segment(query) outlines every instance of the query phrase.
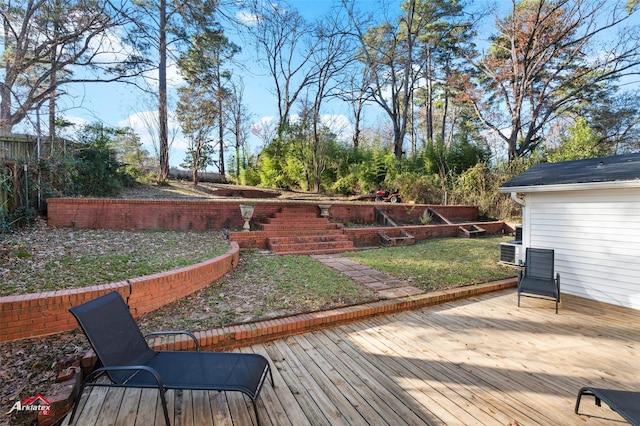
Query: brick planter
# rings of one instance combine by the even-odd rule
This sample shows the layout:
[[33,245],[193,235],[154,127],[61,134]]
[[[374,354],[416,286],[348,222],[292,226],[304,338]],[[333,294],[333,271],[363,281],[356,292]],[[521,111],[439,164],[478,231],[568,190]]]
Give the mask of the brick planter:
[[44,292],[32,294],[0,297],[0,341],[4,341],[43,336],[71,330],[77,328],[77,322],[68,311],[70,307],[81,304],[94,298],[112,291],[118,291],[128,303],[135,318],[161,307],[207,286],[237,266],[239,258],[239,245],[232,242],[230,251],[223,255],[191,266],[161,273],[132,279],[125,281],[75,289]]

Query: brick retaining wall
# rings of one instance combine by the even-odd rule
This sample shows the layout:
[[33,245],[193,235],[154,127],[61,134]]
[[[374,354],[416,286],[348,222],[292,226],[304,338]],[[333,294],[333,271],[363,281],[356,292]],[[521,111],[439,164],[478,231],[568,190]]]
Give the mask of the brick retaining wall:
[[[383,231],[393,233],[401,229],[406,231],[414,237],[416,241],[432,238],[457,237],[461,234],[459,227],[463,224],[441,225],[423,225],[392,227],[364,227],[344,228],[344,232],[354,244],[357,247],[370,247],[380,245],[378,232]],[[245,232],[239,231],[237,232],[231,232],[229,236],[230,240],[238,243],[241,249],[268,249],[267,244],[268,238],[280,235],[279,231],[259,231]],[[496,221],[494,222],[471,222],[486,230],[488,235],[501,234],[514,231],[502,221]]]
[[255,208],[252,223],[264,221],[286,206],[298,208],[319,214],[318,204],[331,204],[329,221],[342,223],[369,224],[375,222],[375,207],[384,210],[396,221],[419,223],[419,217],[429,206],[453,222],[472,222],[477,220],[478,210],[476,206],[447,206],[417,205],[363,202],[345,202],[281,201],[234,199],[184,200],[133,200],[111,199],[53,198],[47,200],[47,215],[49,225],[60,227],[75,227],[81,229],[141,229],[188,230],[241,229],[244,223],[239,208],[240,204],[255,203]]
[[[392,232],[400,229],[404,230],[410,234],[418,241],[433,238],[455,237],[460,236],[461,232],[459,228],[462,224],[440,225],[423,225],[382,228],[378,227],[374,228],[345,228],[344,231],[356,247],[370,247],[380,245],[378,231],[387,231]],[[501,234],[505,232],[511,232],[511,229],[501,221],[494,222],[472,222],[484,229],[488,235]],[[240,245],[243,248],[242,242]]]
[[207,286],[237,266],[239,258],[239,245],[232,241],[230,250],[221,256],[187,267],[119,282],[74,289],[44,292],[31,294],[0,297],[0,341],[7,341],[25,338],[38,337],[71,330],[77,327],[77,322],[67,310],[72,307],[112,291],[118,291],[128,303],[135,318],[161,307]]

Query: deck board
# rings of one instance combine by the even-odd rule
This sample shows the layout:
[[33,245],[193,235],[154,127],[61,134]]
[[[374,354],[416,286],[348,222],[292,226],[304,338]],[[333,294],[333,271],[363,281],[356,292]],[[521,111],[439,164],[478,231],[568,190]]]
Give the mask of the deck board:
[[[636,367],[640,354],[640,312],[574,297],[563,297],[558,316],[552,302],[524,297],[518,309],[515,291],[510,290],[300,335],[241,349],[265,355],[270,359],[274,375],[274,388],[267,379],[257,404],[262,425],[507,425],[554,424],[590,426],[625,423],[620,417],[606,406],[596,407],[591,397],[583,398],[580,417],[572,411],[578,389],[585,385],[640,391],[640,370]],[[85,390],[75,424],[87,425],[108,424],[165,424],[156,390],[97,388]],[[170,417],[173,425],[254,425],[256,421],[251,401],[243,394],[208,391],[167,391]]]

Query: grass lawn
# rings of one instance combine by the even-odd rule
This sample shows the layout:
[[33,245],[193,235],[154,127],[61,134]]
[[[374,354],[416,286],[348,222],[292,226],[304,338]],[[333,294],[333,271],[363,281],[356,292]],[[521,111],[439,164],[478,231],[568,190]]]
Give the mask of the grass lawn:
[[348,257],[392,275],[397,278],[405,280],[426,291],[432,291],[498,280],[516,276],[517,272],[515,268],[504,265],[498,263],[499,255],[499,242],[512,241],[513,237],[492,236],[481,238],[448,238],[424,240],[412,246],[387,248],[354,252],[345,254]]
[[307,256],[278,256],[258,250],[241,251],[239,266],[215,282],[201,290],[146,315],[139,319],[140,327],[146,331],[162,329],[173,329],[206,330],[236,323],[243,323],[270,318],[328,309],[378,300],[378,296],[373,292]]
[[41,226],[33,229],[24,229],[8,234],[0,234],[0,296],[76,288],[119,281],[140,276],[153,274],[195,264],[225,253],[230,249],[230,245],[221,231],[209,232],[82,230]]

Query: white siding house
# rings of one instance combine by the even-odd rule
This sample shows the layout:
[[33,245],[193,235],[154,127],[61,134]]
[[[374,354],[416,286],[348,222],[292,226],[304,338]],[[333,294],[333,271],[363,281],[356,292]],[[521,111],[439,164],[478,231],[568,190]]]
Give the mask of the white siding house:
[[502,186],[499,192],[508,193],[523,203],[522,246],[555,249],[555,270],[561,274],[561,292],[622,306],[640,309],[640,154],[627,155],[561,163],[550,163],[533,167]]

